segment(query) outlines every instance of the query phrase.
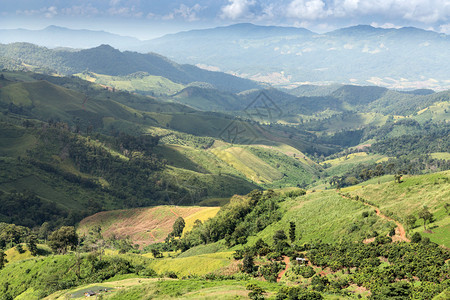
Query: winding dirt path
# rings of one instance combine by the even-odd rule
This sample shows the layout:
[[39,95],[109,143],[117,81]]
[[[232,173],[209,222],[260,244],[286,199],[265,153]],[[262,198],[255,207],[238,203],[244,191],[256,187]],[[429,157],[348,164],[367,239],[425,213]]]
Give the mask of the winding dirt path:
[[[376,215],[384,219],[395,223],[396,224],[395,235],[391,237],[393,241],[399,241],[410,242],[410,241],[406,236],[406,232],[403,225],[399,222],[393,219],[388,217],[385,215],[381,213],[380,209],[374,206],[367,203],[362,203],[365,205],[369,207],[370,207],[376,211]],[[352,200],[354,199],[352,199],[341,194],[340,194],[343,198]]]
[[278,274],[277,279],[277,280],[275,281],[280,282],[282,277],[286,272],[289,266],[290,258],[288,256],[284,256],[284,261],[286,265],[284,270],[283,270]]

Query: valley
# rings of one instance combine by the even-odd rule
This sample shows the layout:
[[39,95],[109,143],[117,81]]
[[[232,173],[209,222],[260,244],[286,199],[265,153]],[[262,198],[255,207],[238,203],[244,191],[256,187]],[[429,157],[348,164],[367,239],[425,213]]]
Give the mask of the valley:
[[[318,35],[306,29],[239,24],[232,26],[174,34],[149,43],[96,32],[94,36],[108,38],[112,45],[90,45],[76,48],[50,48],[22,42],[0,45],[0,299],[80,299],[91,293],[101,299],[447,299],[450,292],[449,253],[450,243],[450,97],[445,72],[436,71],[440,56],[426,67],[418,60],[416,73],[402,83],[414,80],[425,69],[438,79],[433,86],[415,86],[407,90],[389,85],[367,86],[367,68],[384,78],[404,75],[405,61],[394,41],[402,40],[405,32],[432,40],[430,54],[447,44],[448,36],[414,29],[379,29],[357,26]],[[394,48],[398,62],[390,74],[385,72],[376,60],[365,61],[365,55],[375,55]],[[266,75],[263,65],[272,70],[275,63],[290,79],[281,84],[249,80]],[[351,50],[360,73],[341,58],[333,65],[324,47],[333,47],[336,58]],[[290,69],[284,59],[293,55],[312,61],[299,74]],[[328,64],[328,73],[340,73],[340,79],[328,84],[310,84],[317,81],[332,81],[312,63]],[[200,63],[213,66],[220,61],[219,70],[206,70],[194,65]],[[244,49],[252,49],[254,57],[235,58]],[[201,45],[206,53],[192,50],[186,44]],[[118,44],[126,39],[133,49],[125,49]],[[385,47],[373,43],[381,34]],[[61,28],[49,28],[45,32],[61,32]],[[259,60],[261,68],[249,67]]]

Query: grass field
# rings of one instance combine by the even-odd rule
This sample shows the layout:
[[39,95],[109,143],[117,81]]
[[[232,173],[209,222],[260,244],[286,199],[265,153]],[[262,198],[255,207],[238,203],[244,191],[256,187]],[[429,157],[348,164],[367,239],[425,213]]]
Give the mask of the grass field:
[[88,73],[80,73],[75,75],[85,80],[110,87],[120,90],[132,92],[138,92],[143,94],[164,95],[171,95],[181,91],[185,86],[181,84],[175,83],[168,79],[160,76],[154,76],[143,72],[132,74],[125,76],[113,76],[94,73],[90,72]]
[[247,178],[257,183],[272,183],[273,181],[281,179],[283,175],[275,168],[271,166],[253,154],[245,148],[237,147],[232,147],[223,149],[217,148],[211,150],[216,156],[243,174]]
[[110,291],[102,294],[103,299],[137,300],[144,299],[197,299],[202,300],[213,299],[217,300],[232,299],[246,299],[249,292],[246,288],[247,283],[252,283],[262,287],[266,291],[268,296],[272,296],[280,288],[276,283],[272,283],[253,280],[219,280],[209,281],[198,279],[175,280],[171,279],[135,278],[131,278],[97,284],[91,284],[64,291],[57,292],[45,298],[47,300],[64,300],[69,297],[73,299],[83,299],[85,291],[97,290],[100,288],[106,288]]
[[401,220],[404,220],[408,215],[412,214],[417,217],[420,210],[426,205],[433,214],[437,220],[428,226],[433,233],[424,233],[423,224],[422,219],[416,222],[417,229],[413,229],[429,237],[434,242],[450,247],[450,218],[444,208],[444,204],[450,202],[450,171],[446,171],[427,175],[411,176],[404,176],[401,184],[395,183],[393,179],[391,181],[379,184],[370,184],[355,190],[350,193],[364,198],[379,206],[382,212],[387,213],[391,213]]
[[179,277],[193,275],[204,275],[219,270],[228,266],[232,263],[232,251],[228,252],[221,252],[205,254],[202,254],[194,256],[177,258],[165,258],[153,260],[150,264],[150,267],[155,270],[158,274],[162,274],[166,272],[174,272]]
[[360,152],[358,153],[354,153],[334,159],[324,161],[320,165],[329,164],[332,166],[326,169],[327,174],[331,176],[337,176],[341,175],[350,170],[357,165],[363,163],[368,163],[366,164],[374,163],[378,162],[387,157],[379,154],[368,154],[364,152]]
[[450,160],[450,153],[448,152],[438,152],[434,153],[431,153],[431,157],[437,159],[439,159]]
[[[294,199],[289,199],[281,203],[281,209],[284,213],[282,219],[278,222],[274,223],[263,230],[255,237],[248,238],[251,246],[258,238],[262,238],[266,243],[273,244],[272,238],[276,230],[283,230],[287,233],[289,229],[289,222],[293,221],[296,225],[296,234],[302,239],[297,243],[303,243],[319,239],[325,242],[333,243],[342,240],[361,241],[374,230],[382,234],[388,231],[390,227],[388,223],[374,215],[374,213],[363,204],[358,202],[342,198],[334,191],[318,191],[320,192],[309,193],[304,196],[298,197]],[[365,218],[361,215],[364,211],[369,212],[369,217]]]

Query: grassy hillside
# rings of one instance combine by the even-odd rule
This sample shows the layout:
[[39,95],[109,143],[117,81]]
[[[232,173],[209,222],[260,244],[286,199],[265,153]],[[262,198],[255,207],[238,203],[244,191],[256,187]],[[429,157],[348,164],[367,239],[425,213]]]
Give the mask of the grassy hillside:
[[360,164],[369,164],[383,161],[388,157],[378,154],[369,154],[365,152],[358,152],[332,159],[326,160],[320,163],[323,166],[327,166],[326,171],[329,176],[339,176],[350,170],[356,166]]
[[272,183],[273,181],[281,179],[282,175],[279,171],[260,159],[244,148],[238,147],[231,147],[223,149],[217,148],[211,150],[217,157],[224,161],[231,166],[242,173],[246,177],[252,181],[258,183]]
[[[380,234],[387,233],[391,225],[379,218],[368,208],[364,204],[354,201],[342,198],[334,191],[317,191],[319,192],[309,193],[304,196],[290,199],[288,198],[279,205],[282,212],[282,216],[281,220],[269,226],[254,237],[249,238],[249,244],[255,243],[258,238],[262,238],[266,243],[271,244],[273,243],[272,237],[277,230],[283,230],[288,233],[289,227],[289,222],[293,221],[296,225],[296,231],[301,243],[310,242],[316,240],[320,240],[327,243],[335,243],[343,240],[350,241],[361,241],[371,235],[374,230],[379,232]],[[363,217],[363,212],[370,212],[368,217]]]
[[178,92],[184,88],[184,85],[172,82],[172,81],[164,77],[151,75],[145,72],[140,72],[124,76],[115,76],[92,73],[93,72],[83,72],[75,75],[85,80],[119,90],[131,92],[135,92],[146,95],[158,96],[165,95],[172,95]]
[[416,228],[409,233],[417,232],[428,237],[432,241],[450,248],[450,241],[448,233],[450,230],[450,217],[443,206],[450,201],[450,172],[446,171],[433,174],[414,176],[404,176],[401,183],[395,183],[393,179],[389,182],[378,184],[367,185],[350,192],[351,195],[357,195],[373,203],[379,207],[381,211],[395,217],[404,224],[407,216],[411,214],[418,217],[418,212],[426,205],[437,220],[427,227],[431,230],[424,233],[423,220],[416,220]]
[[104,211],[88,217],[82,220],[79,225],[77,230],[80,235],[87,235],[89,231],[95,227],[100,226],[102,235],[106,238],[113,236],[117,238],[122,239],[129,237],[133,244],[137,244],[143,247],[153,243],[162,242],[172,230],[172,226],[178,217],[184,217],[186,224],[185,231],[190,230],[196,220],[204,221],[213,217],[219,209],[218,207],[199,207],[191,206],[187,207],[173,206],[159,206],[148,208],[141,208],[126,210]]

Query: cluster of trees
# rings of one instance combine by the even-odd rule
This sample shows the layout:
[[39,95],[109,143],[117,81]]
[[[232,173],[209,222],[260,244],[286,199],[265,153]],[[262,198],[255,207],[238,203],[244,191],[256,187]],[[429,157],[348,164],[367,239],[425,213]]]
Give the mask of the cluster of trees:
[[[410,134],[406,134],[396,137],[385,138],[384,136],[378,137],[379,133],[376,134],[379,141],[375,143],[370,147],[370,151],[393,157],[407,156],[437,152],[447,152],[450,147],[450,124],[446,123],[440,124],[429,124],[416,133]],[[421,127],[416,121],[415,125]],[[410,120],[410,122],[415,122],[415,121]]]
[[21,193],[17,192],[5,193],[0,190],[0,221],[2,222],[15,224],[25,226],[31,228],[37,226],[39,226],[45,222],[51,222],[57,224],[66,223],[68,215],[67,211],[61,209],[55,205],[41,199],[32,192],[27,192]]
[[[333,271],[343,270],[350,274],[348,281],[371,290],[373,299],[384,299],[394,296],[399,289],[409,297],[416,299],[430,299],[445,289],[449,287],[448,272],[445,265],[445,261],[450,258],[449,252],[428,240],[419,240],[415,243],[391,243],[390,237],[378,236],[372,244],[354,243],[327,244],[321,243],[313,244],[306,254],[312,264],[323,267],[328,267]],[[381,268],[379,267],[382,263],[380,257],[390,262]]]
[[329,179],[330,184],[338,188],[352,185],[371,179],[371,178],[388,174],[395,175],[403,175],[408,174],[413,175],[417,175],[429,172],[444,171],[450,169],[450,160],[440,159],[435,159],[428,155],[416,155],[418,156],[410,157],[390,158],[386,161],[378,163],[366,164],[359,164],[348,171],[341,176],[334,176]]
[[200,221],[196,221],[193,229],[180,239],[172,240],[170,246],[176,249],[186,250],[197,245],[211,243],[224,239],[229,246],[240,244],[246,244],[248,236],[253,235],[262,230],[269,225],[281,219],[281,213],[278,209],[279,207],[278,202],[283,200],[284,198],[272,190],[264,192],[258,190],[254,190],[245,197],[235,196],[231,200],[227,205],[223,206],[216,216],[203,223]]

